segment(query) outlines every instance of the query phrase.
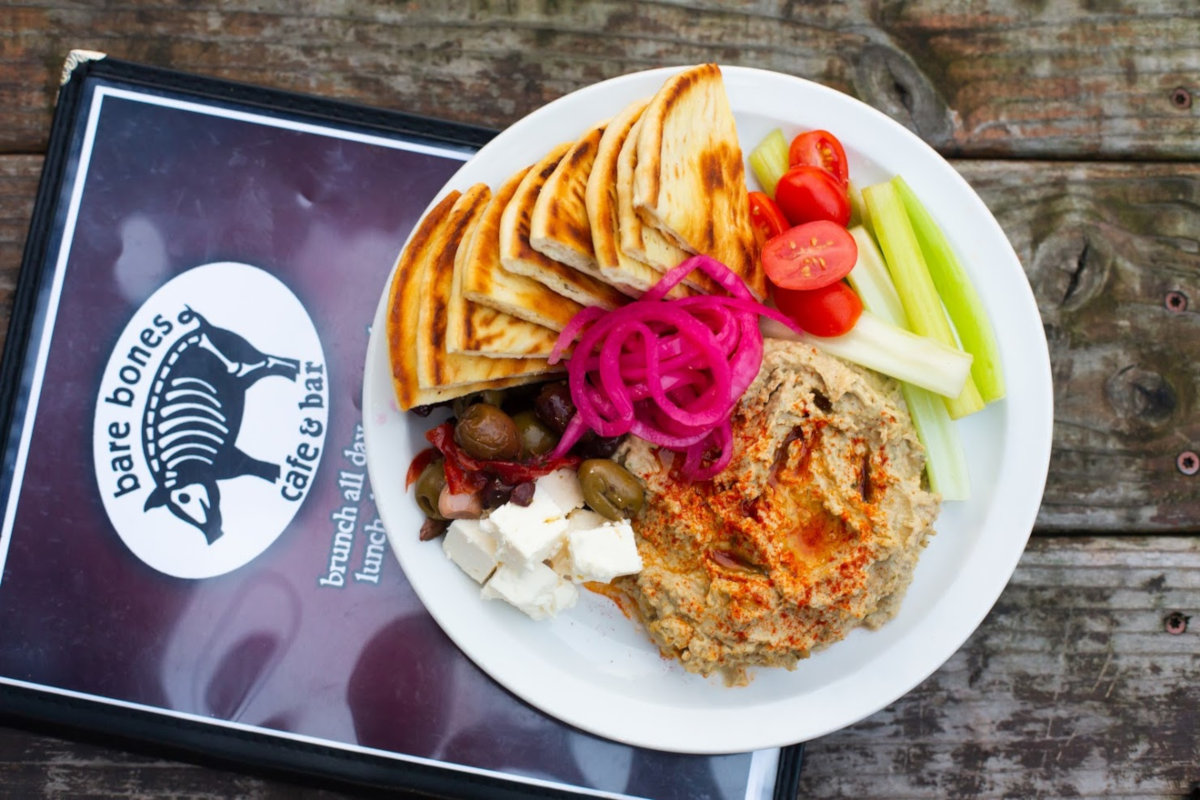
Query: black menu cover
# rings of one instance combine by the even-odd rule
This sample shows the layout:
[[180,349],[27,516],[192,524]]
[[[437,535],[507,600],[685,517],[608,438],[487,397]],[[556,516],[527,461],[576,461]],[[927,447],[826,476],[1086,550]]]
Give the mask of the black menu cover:
[[541,796],[649,797],[666,799],[795,797],[801,747],[714,757],[658,753],[599,739],[551,719],[505,692],[456,649],[424,611],[389,551],[368,484],[361,421],[361,381],[370,321],[400,245],[443,182],[492,134],[485,130],[147,68],[75,52],[66,69],[0,373],[0,408],[5,439],[0,538],[0,712],[148,741],[203,756],[362,784],[466,797]]

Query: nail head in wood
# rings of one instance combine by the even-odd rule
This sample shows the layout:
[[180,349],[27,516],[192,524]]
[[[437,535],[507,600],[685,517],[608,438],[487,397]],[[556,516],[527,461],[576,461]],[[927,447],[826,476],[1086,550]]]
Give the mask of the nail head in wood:
[[1179,635],[1186,632],[1188,625],[1189,617],[1180,612],[1176,611],[1168,614],[1164,619],[1164,627],[1167,633],[1174,635]]

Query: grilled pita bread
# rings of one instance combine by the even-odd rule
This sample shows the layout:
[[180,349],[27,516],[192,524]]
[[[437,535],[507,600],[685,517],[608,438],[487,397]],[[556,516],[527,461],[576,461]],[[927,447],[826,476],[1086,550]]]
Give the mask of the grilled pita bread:
[[470,302],[505,313],[556,332],[562,330],[583,305],[557,294],[540,282],[528,277],[511,273],[501,265],[499,231],[502,214],[530,167],[515,173],[495,192],[472,237],[462,264],[462,296]]
[[479,207],[480,199],[478,191],[469,196],[453,190],[427,213],[400,255],[389,292],[387,334],[394,389],[399,407],[404,410],[449,399],[486,388],[503,388],[540,379],[548,370],[544,361],[527,359],[497,359],[451,355],[439,348],[439,310],[445,301],[434,296],[436,290],[449,282],[439,278],[446,268],[440,263],[448,257],[452,269],[454,251],[447,252],[449,242],[455,242]]
[[612,309],[625,303],[628,298],[617,289],[562,262],[547,257],[529,245],[530,218],[540,190],[573,143],[567,142],[557,146],[527,172],[503,212],[500,225],[500,253],[502,266],[510,272],[537,280],[555,292],[578,303]]
[[[616,189],[620,247],[625,254],[646,264],[661,274],[674,267],[693,254],[681,247],[653,226],[645,224],[634,208],[633,183],[637,158],[637,142],[643,117],[639,117],[633,124],[618,153],[615,185]],[[685,279],[686,284],[705,292],[712,293],[718,290],[715,284],[702,273],[694,272]]]
[[[617,162],[623,144],[648,102],[648,98],[633,102],[609,122],[599,143],[585,190],[585,204],[590,223],[594,255],[602,278],[623,291],[637,295],[647,290],[659,280],[662,272],[631,256],[620,247]],[[686,294],[686,289],[675,287],[671,296]]]
[[431,255],[420,310],[418,329],[418,380],[422,388],[444,388],[523,376],[538,376],[553,371],[543,359],[502,359],[451,353],[446,346],[446,330],[447,310],[453,286],[454,264],[460,244],[478,221],[490,198],[490,189],[483,183],[470,187],[452,207],[443,229],[444,239]]
[[605,131],[605,122],[588,131],[568,149],[539,191],[530,218],[529,242],[534,249],[548,257],[568,265],[601,281],[606,281],[605,275],[600,271],[594,252],[590,221],[585,198],[587,183],[593,168],[598,146]]
[[[454,265],[454,278],[447,318],[447,347],[450,352],[481,356],[521,358],[548,356],[557,339],[557,332],[545,326],[533,323],[471,300],[464,295],[464,276],[470,263],[478,264],[490,259],[499,270],[498,237],[492,224],[488,222],[489,216],[497,217],[496,203],[501,210],[508,197],[497,195],[491,198],[469,235],[465,235],[457,250]],[[510,197],[515,184],[507,191]]]
[[758,247],[750,220],[742,154],[735,123],[718,65],[706,64],[682,71],[665,82],[642,114],[637,141],[637,160],[634,171],[633,192],[634,207],[642,219],[691,252],[708,254],[730,267],[760,299],[766,295],[766,280],[757,259]]

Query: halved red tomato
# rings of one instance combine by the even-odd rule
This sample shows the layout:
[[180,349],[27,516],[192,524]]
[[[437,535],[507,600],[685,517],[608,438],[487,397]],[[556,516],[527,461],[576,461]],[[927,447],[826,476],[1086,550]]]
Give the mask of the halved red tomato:
[[803,165],[789,169],[778,181],[775,192],[775,201],[792,226],[815,220],[830,220],[844,227],[850,220],[850,205],[847,187],[829,172],[819,167]]
[[787,220],[774,201],[765,192],[753,191],[748,194],[751,221],[759,235],[760,243],[780,234],[790,227]]
[[829,131],[819,129],[798,134],[791,142],[789,148],[789,166],[807,165],[823,168],[844,184],[848,181],[849,174],[848,165],[844,149],[839,140]]
[[773,291],[774,300],[779,309],[807,332],[817,336],[830,337],[843,335],[852,329],[862,314],[863,308],[861,300],[855,291],[844,282],[840,280],[820,288],[811,290],[790,290],[776,287]]
[[857,260],[857,243],[844,227],[826,220],[818,220],[793,227],[771,239],[764,245],[760,256],[766,275],[775,286],[795,290],[808,290],[820,288],[840,280],[850,272]]

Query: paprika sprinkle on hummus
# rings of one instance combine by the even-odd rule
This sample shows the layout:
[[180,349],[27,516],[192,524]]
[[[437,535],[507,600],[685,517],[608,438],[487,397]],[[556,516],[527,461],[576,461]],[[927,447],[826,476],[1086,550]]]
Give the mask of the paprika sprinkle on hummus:
[[648,503],[634,523],[644,570],[615,582],[664,656],[678,659],[687,670],[705,675],[721,673],[730,684],[746,683],[750,667],[794,667],[799,659],[846,636],[856,626],[877,627],[895,615],[938,512],[941,499],[922,487],[923,455],[895,383],[798,343],[767,339],[761,370],[732,415],[733,453],[731,464],[712,480],[693,482],[680,477],[669,453],[631,436],[617,456],[646,486]]

